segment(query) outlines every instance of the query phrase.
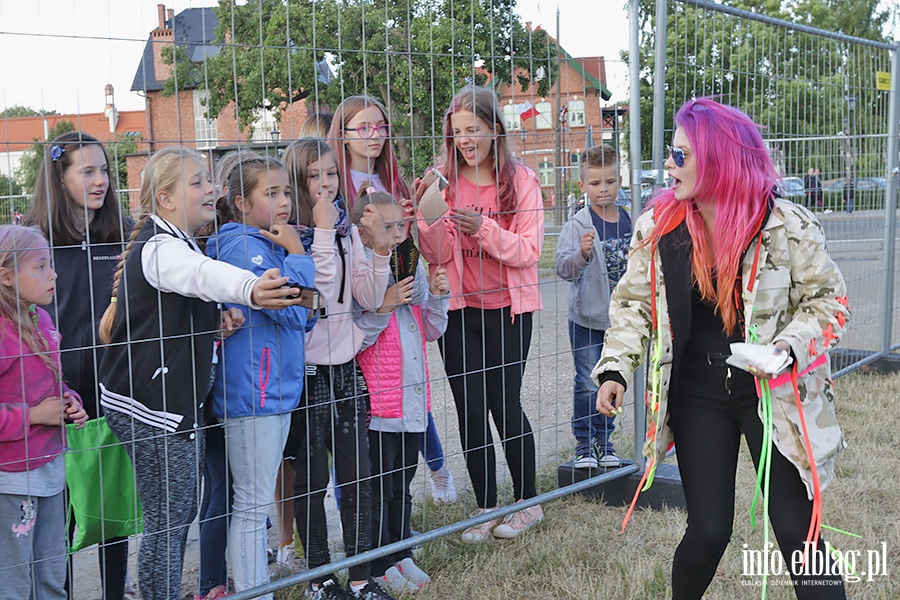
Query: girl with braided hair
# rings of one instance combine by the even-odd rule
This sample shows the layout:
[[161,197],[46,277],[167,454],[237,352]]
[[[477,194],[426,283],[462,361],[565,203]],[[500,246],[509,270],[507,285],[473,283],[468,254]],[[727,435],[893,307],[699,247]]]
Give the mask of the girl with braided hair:
[[288,280],[275,268],[258,275],[203,255],[192,235],[216,216],[215,190],[201,154],[172,146],[153,154],[144,173],[140,199],[141,215],[118,266],[114,279],[111,302],[100,324],[100,339],[109,346],[101,363],[99,373],[101,401],[110,428],[124,444],[132,459],[145,526],[138,559],[139,585],[142,597],[148,600],[181,598],[181,577],[188,527],[196,515],[199,477],[203,467],[204,401],[210,388],[215,338],[225,338],[244,322],[244,316],[237,307],[221,312],[216,303],[230,303],[276,310],[300,304],[299,288],[286,286]]

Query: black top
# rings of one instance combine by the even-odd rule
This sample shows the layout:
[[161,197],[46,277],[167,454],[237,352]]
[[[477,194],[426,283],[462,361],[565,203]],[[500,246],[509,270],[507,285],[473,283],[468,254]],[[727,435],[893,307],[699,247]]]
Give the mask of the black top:
[[[110,302],[112,281],[124,246],[123,242],[89,244],[85,241],[78,245],[54,247],[52,251],[53,263],[57,274],[55,302],[45,307],[61,335],[61,362],[64,379],[69,386],[79,393],[90,418],[97,418],[99,412],[96,371],[104,350],[97,336],[100,321]],[[130,230],[130,224],[126,222],[126,230]]]
[[156,227],[151,218],[142,228],[127,259],[118,297],[115,324],[109,345],[101,363],[100,380],[106,389],[101,391],[101,402],[105,411],[114,410],[128,414],[145,423],[171,432],[189,430],[197,427],[200,404],[209,390],[215,332],[218,327],[218,309],[216,303],[160,291],[149,284],[143,274],[141,255],[147,241],[155,235],[173,235],[168,231]]
[[716,307],[714,303],[704,300],[696,284],[691,286],[691,325],[686,353],[694,356],[715,354],[716,355],[730,355],[730,342],[743,342],[743,335],[739,327],[735,327],[735,332],[729,335],[724,330],[724,325],[720,315],[716,311]]

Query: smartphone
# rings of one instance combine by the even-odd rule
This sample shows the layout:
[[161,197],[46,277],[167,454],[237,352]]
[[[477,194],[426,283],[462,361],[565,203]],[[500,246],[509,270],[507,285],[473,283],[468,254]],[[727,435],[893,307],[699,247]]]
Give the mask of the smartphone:
[[447,180],[437,169],[433,168],[423,177],[422,182],[427,186],[419,202],[418,208],[420,213],[427,223],[431,224],[445,214],[450,209],[444,200],[441,192],[450,184]]
[[301,304],[299,305],[314,311],[319,309],[319,292],[314,288],[304,286],[294,282],[289,282],[281,287],[288,288],[300,288],[300,293],[296,295],[290,295],[284,297],[287,299],[301,299]]

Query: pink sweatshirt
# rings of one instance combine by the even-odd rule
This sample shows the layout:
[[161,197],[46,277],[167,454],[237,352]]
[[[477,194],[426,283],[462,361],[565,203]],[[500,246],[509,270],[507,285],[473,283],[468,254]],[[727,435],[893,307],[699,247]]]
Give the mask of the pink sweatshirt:
[[[65,427],[59,426],[29,425],[29,410],[48,397],[59,396],[68,391],[81,402],[80,396],[65,385],[40,356],[34,354],[19,337],[18,324],[7,319],[0,319],[0,471],[21,472],[33,470],[44,465],[63,452],[65,445]],[[42,308],[37,308],[38,328],[48,343],[53,360],[59,365],[59,351],[60,335],[53,325],[50,316]]]
[[[480,245],[483,252],[502,264],[506,288],[510,296],[512,316],[542,309],[542,303],[538,280],[538,265],[543,243],[543,208],[539,181],[533,171],[520,163],[516,168],[515,183],[517,198],[516,211],[508,230],[503,228],[495,219],[484,217],[479,231],[472,236]],[[446,268],[451,291],[450,310],[457,310],[467,306],[465,295],[473,292],[463,289],[463,255],[460,234],[448,214],[429,225],[423,218],[418,220],[419,243],[422,254],[430,264],[437,264]],[[466,199],[457,195],[453,202],[448,202],[451,208],[466,206]]]
[[[367,258],[357,227],[353,225],[349,236],[342,238],[339,251],[334,230],[316,230],[312,252],[316,267],[316,287],[320,293],[320,303],[324,308],[311,332],[306,334],[306,363],[318,365],[339,365],[351,361],[361,348],[365,335],[353,322],[353,302],[354,298],[365,310],[374,310],[380,306],[383,300],[389,277],[390,257],[373,254],[371,263]],[[325,270],[319,265],[322,261],[331,268]],[[342,249],[343,261],[340,255]]]

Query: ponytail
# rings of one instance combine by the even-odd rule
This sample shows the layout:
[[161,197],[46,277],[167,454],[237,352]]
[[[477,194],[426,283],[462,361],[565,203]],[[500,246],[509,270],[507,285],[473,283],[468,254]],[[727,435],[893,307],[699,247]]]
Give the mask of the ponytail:
[[118,264],[115,274],[111,294],[111,300],[109,305],[103,315],[100,323],[99,332],[99,339],[104,344],[109,344],[110,342],[115,323],[117,300],[118,292],[123,274],[125,263],[129,254],[140,231],[149,217],[145,215],[135,225],[127,245]]

